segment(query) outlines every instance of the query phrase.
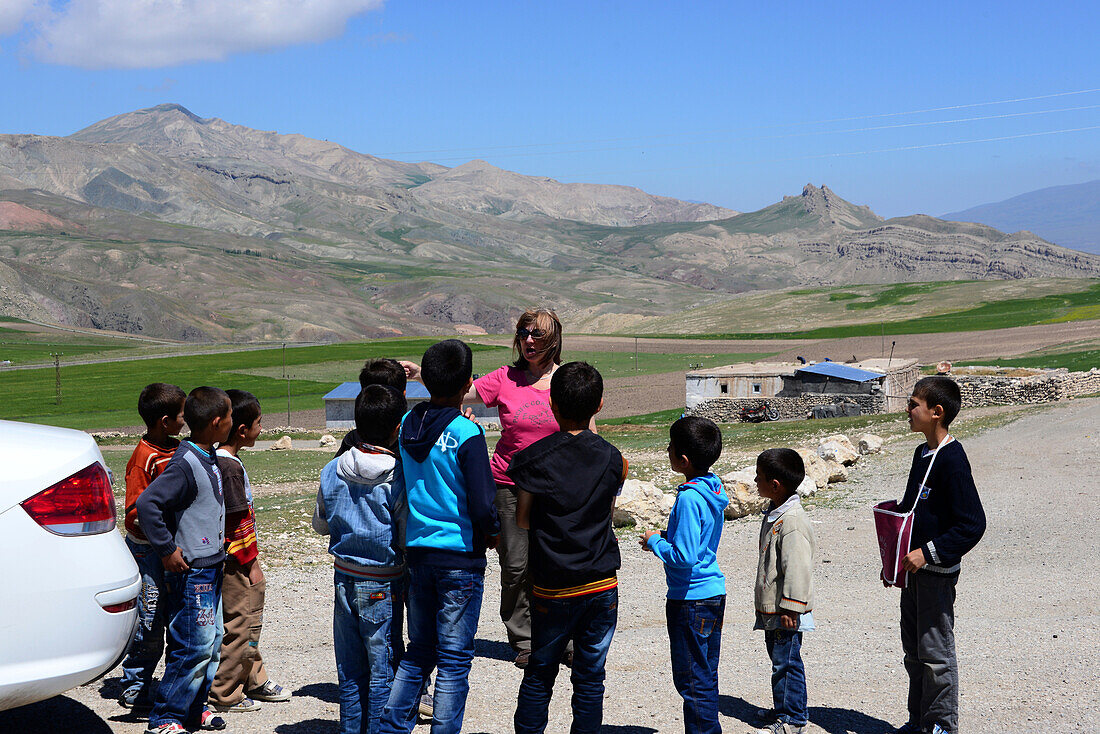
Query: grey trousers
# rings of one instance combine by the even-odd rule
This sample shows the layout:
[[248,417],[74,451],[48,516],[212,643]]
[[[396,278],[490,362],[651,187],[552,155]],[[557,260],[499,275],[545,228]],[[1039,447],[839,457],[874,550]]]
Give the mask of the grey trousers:
[[904,665],[909,677],[908,710],[910,723],[919,725],[923,731],[930,731],[936,723],[951,734],[958,732],[958,673],[953,629],[957,576],[945,576],[919,572],[908,574],[908,586],[901,592],[901,637],[904,654]]
[[516,526],[516,488],[497,484],[496,505],[501,525],[500,539],[497,549],[501,570],[501,589],[500,616],[505,625],[510,646],[518,652],[531,650],[530,587],[527,570],[529,548],[528,531]]

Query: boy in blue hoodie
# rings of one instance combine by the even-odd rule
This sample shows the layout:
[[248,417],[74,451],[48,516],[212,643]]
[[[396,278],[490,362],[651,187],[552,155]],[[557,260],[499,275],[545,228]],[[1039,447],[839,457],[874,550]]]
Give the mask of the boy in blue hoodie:
[[689,734],[709,734],[722,732],[718,721],[718,670],[725,601],[725,578],[718,565],[716,553],[719,545],[728,498],[721,479],[709,470],[722,452],[721,432],[714,422],[698,416],[687,416],[676,421],[670,428],[669,460],[674,471],[684,475],[687,481],[678,488],[678,495],[670,515],[667,530],[663,532],[650,531],[642,534],[641,545],[650,550],[664,563],[667,583],[666,619],[669,636],[674,685],[684,700],[685,731]]
[[573,641],[572,675],[573,734],[598,733],[602,720],[606,658],[617,625],[619,550],[612,526],[614,504],[627,474],[627,462],[616,448],[590,430],[592,418],[602,407],[603,382],[598,370],[585,362],[572,362],[557,368],[551,379],[550,406],[561,431],[541,439],[515,454],[506,473],[517,485],[516,525],[530,530],[529,574],[532,584],[532,652],[520,687],[514,725],[517,734],[541,734],[546,728],[554,682],[569,641]]
[[496,547],[500,526],[495,507],[496,486],[490,469],[483,429],[460,414],[462,399],[472,385],[472,352],[466,344],[455,339],[439,342],[426,350],[421,365],[421,378],[430,395],[430,401],[416,405],[404,418],[399,435],[400,456],[408,504],[406,547],[408,563],[408,649],[398,668],[388,703],[383,711],[381,731],[390,734],[409,733],[415,724],[422,687],[433,668],[438,667],[431,730],[433,734],[456,734],[461,730],[483,590],[486,548]]
[[404,537],[406,506],[403,476],[393,448],[407,404],[403,394],[392,387],[372,384],[362,390],[355,403],[356,444],[328,463],[322,471],[312,524],[316,531],[329,536],[329,552],[333,555],[335,596],[333,623],[334,647],[339,685],[340,734],[377,733],[383,709],[388,700],[394,675],[394,661],[401,651],[400,624],[405,566]]

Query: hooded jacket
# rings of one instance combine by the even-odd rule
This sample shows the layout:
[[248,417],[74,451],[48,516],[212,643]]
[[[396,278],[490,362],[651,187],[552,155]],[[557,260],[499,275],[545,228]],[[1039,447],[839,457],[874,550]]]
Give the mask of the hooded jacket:
[[402,472],[393,453],[383,448],[361,444],[333,459],[322,470],[312,525],[317,532],[329,535],[329,551],[334,557],[335,571],[357,579],[386,580],[401,576],[405,567],[404,537],[407,509]]
[[403,419],[399,439],[400,453],[408,503],[406,543],[409,562],[432,564],[449,568],[484,569],[486,540],[499,534],[500,526],[495,506],[496,487],[491,474],[487,447],[481,427],[464,417],[457,409],[424,402],[415,406]]
[[626,464],[620,452],[609,443],[587,429],[575,435],[568,432],[558,432],[542,439],[515,454],[507,470],[508,475],[519,489],[534,495],[530,517],[530,542],[529,571],[533,585],[549,591],[573,589],[614,577],[621,564],[619,549],[612,527],[614,500],[625,478]]
[[723,526],[724,510],[729,501],[720,478],[711,472],[680,485],[677,498],[670,514],[667,531],[649,538],[648,547],[664,563],[668,589],[667,598],[675,600],[696,600],[725,595],[725,578],[717,563],[717,551]]

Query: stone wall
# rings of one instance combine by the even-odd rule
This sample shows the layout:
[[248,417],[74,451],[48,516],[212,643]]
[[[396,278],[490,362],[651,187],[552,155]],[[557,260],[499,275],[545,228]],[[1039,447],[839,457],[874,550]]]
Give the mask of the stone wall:
[[1088,372],[1070,372],[1064,369],[1049,370],[1037,375],[1021,376],[1009,376],[1002,374],[976,375],[949,375],[959,384],[964,406],[975,407],[995,405],[1038,404],[1086,395],[1100,393],[1100,369],[1094,368]]
[[741,410],[746,407],[755,408],[763,405],[777,409],[781,418],[805,418],[814,406],[828,405],[846,402],[859,404],[862,414],[885,413],[885,395],[868,395],[805,394],[791,397],[743,398],[714,398],[702,401],[689,411],[689,414],[705,417],[720,423],[739,422]]

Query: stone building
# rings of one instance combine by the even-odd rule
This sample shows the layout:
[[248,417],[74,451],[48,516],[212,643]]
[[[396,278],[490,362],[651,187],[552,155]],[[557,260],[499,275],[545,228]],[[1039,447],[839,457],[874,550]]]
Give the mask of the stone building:
[[[362,390],[358,381],[342,383],[324,396],[326,428],[349,430],[355,427],[354,419],[355,399]],[[470,405],[481,424],[487,429],[499,427],[499,416],[496,408],[488,408],[481,404]],[[430,398],[426,388],[419,382],[409,381],[406,390],[406,397],[409,408]]]

